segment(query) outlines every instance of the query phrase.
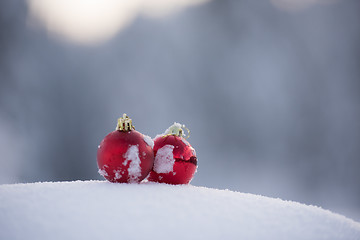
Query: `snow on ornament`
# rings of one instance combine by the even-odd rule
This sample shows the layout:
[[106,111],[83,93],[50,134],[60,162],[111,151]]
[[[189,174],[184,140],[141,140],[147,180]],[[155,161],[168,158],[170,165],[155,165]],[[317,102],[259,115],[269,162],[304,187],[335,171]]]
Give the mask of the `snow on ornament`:
[[148,178],[149,181],[172,184],[188,184],[192,179],[197,168],[197,161],[195,149],[190,144],[184,137],[186,137],[183,131],[183,128],[190,132],[185,126],[178,123],[175,123],[166,130],[164,134],[156,136],[154,140],[154,147],[153,147],[155,158],[154,166]]
[[154,159],[154,154],[152,148],[153,144],[151,138],[142,134],[135,130],[135,129],[130,118],[124,114],[123,117],[118,119],[116,130],[110,133],[103,139],[98,148],[97,155],[97,162],[99,169],[98,173],[110,182],[127,183],[139,183],[147,176],[153,167]]

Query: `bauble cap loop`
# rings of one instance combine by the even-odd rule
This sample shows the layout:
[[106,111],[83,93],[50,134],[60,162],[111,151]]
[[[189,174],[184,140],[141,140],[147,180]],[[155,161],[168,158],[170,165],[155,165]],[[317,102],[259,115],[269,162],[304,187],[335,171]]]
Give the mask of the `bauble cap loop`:
[[123,117],[119,118],[118,121],[117,125],[116,130],[127,132],[128,131],[135,130],[135,128],[132,124],[132,119],[129,118],[126,114],[125,112],[123,115]]

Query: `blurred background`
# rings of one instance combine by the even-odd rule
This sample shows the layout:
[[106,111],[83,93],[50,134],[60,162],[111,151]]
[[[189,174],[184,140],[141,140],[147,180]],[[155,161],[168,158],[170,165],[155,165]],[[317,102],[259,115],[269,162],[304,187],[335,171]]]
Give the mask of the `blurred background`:
[[317,205],[360,221],[360,0],[350,0],[122,0],[3,0],[0,6],[0,184],[27,182],[102,179],[97,172],[96,157],[97,146],[104,136],[115,129],[117,119],[125,112],[132,118],[137,130],[152,137],[168,128],[175,121],[185,124],[191,131],[190,142],[197,151],[200,166],[191,184],[257,194]]

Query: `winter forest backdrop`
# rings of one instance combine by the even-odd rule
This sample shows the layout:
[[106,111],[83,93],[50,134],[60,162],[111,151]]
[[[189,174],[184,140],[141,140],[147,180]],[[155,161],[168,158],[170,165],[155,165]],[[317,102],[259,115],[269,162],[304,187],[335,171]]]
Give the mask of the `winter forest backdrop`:
[[162,132],[175,121],[185,124],[191,131],[190,142],[197,151],[199,167],[192,184],[264,195],[321,206],[360,221],[360,1],[356,0],[261,0],[257,1],[229,0],[165,1],[137,1],[101,1],[112,8],[94,5],[93,9],[85,7],[84,1],[63,1],[64,7],[58,1],[30,0],[0,0],[0,184],[24,182],[102,179],[97,173],[96,156],[97,146],[106,134],[114,130],[117,118],[125,112],[132,118],[137,130],[152,137]]

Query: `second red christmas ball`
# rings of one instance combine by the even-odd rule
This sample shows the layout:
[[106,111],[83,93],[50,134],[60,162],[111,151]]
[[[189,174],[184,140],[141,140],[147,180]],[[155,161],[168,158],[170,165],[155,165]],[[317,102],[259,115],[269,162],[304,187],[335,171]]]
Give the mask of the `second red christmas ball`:
[[155,159],[154,166],[148,178],[149,181],[172,184],[188,184],[192,179],[197,168],[197,161],[195,149],[190,144],[184,137],[183,129],[185,126],[175,122],[163,135],[157,136],[154,140],[154,151]]

